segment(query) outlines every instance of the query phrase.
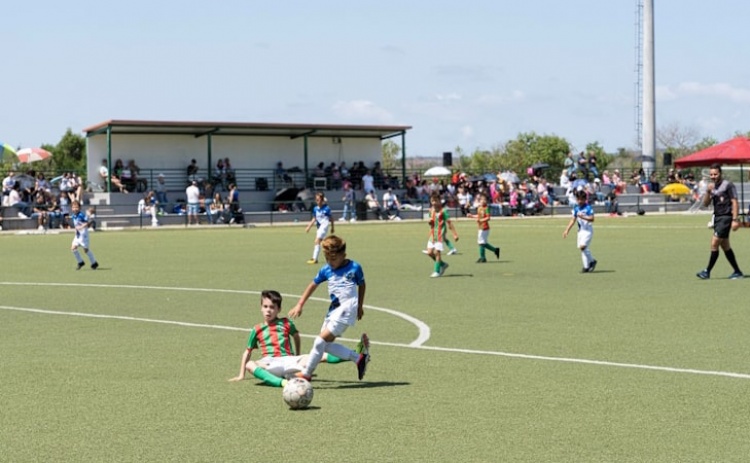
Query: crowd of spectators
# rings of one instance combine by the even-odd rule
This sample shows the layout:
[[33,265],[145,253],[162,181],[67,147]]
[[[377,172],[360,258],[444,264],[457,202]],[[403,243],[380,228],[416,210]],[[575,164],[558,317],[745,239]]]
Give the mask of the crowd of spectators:
[[[67,172],[51,181],[46,178],[44,173],[31,170],[21,175],[17,175],[12,169],[2,180],[2,207],[8,209],[19,218],[36,220],[37,227],[41,230],[53,228],[69,228],[70,205],[72,201],[76,201],[82,198],[84,189],[80,177],[74,172]],[[53,188],[54,183],[57,187]]]

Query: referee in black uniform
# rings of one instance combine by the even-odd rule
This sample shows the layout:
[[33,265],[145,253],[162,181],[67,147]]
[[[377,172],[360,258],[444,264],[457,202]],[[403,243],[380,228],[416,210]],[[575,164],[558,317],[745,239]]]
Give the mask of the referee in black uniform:
[[711,251],[708,266],[703,270],[697,273],[697,277],[705,280],[710,278],[710,274],[719,256],[719,246],[723,251],[734,271],[728,279],[740,279],[744,277],[738,265],[729,240],[730,231],[736,231],[740,226],[738,205],[736,189],[733,183],[723,178],[720,164],[713,164],[710,168],[710,182],[701,203],[705,207],[712,202],[714,207],[714,231],[711,242]]

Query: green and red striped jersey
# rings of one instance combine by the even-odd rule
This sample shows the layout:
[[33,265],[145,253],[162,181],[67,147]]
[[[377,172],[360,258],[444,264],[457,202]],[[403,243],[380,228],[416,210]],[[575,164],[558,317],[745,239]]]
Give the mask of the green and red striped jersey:
[[279,318],[268,324],[263,323],[255,325],[250,332],[247,346],[248,350],[260,348],[261,352],[261,357],[273,356],[271,357],[291,356],[295,355],[291,337],[297,332],[297,328],[291,320],[287,318]]

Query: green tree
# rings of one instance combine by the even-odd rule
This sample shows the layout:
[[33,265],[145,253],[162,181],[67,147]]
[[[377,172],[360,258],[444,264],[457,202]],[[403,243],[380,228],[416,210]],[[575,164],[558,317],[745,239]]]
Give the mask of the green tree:
[[382,157],[382,167],[384,171],[389,172],[397,170],[400,170],[401,164],[400,153],[401,155],[401,147],[392,140],[387,140],[381,145]]
[[74,134],[69,127],[66,132],[56,146],[51,149],[53,156],[51,160],[53,168],[57,171],[76,171],[85,175],[86,167],[86,142],[84,137],[80,135]]
[[545,163],[549,165],[552,172],[559,172],[562,170],[564,161],[571,148],[569,142],[563,138],[553,135],[539,135],[534,132],[519,134],[515,140],[508,141],[505,145],[502,164],[504,168],[511,169],[517,172],[525,172],[527,168],[537,163]]

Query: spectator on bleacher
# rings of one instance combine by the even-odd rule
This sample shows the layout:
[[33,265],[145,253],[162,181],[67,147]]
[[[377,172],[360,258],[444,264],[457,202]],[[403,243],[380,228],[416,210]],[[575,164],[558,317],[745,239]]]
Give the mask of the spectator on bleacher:
[[472,196],[467,189],[463,186],[459,186],[457,192],[457,197],[458,203],[462,214],[465,218],[470,211],[472,203]]
[[580,178],[587,179],[589,171],[588,166],[588,162],[583,151],[581,151],[578,155],[576,162],[576,167],[578,172],[577,176]]
[[196,159],[192,159],[186,170],[187,176],[187,180],[189,187],[195,181],[197,187],[199,167],[197,163]]
[[159,205],[159,211],[163,213],[168,206],[167,189],[165,181],[165,176],[162,172],[157,175],[157,181],[155,185],[155,189],[156,199]]
[[[140,169],[137,165],[133,159],[130,159],[124,171],[125,172],[129,172],[130,176],[129,183],[131,183],[135,191],[137,188],[139,181],[142,183],[145,182],[145,179],[139,179]],[[144,185],[144,189],[146,188]]]
[[197,225],[199,224],[199,220],[198,213],[199,215],[200,192],[197,181],[193,180],[190,185],[186,189],[187,208],[188,220],[188,225],[194,224]]
[[602,190],[601,180],[599,178],[595,178],[592,187],[593,193],[595,197],[595,201],[597,204],[605,202],[606,198]]
[[32,211],[31,218],[36,218],[37,220],[38,230],[43,231],[47,222],[47,216],[48,208],[45,197],[44,193],[40,191],[35,194],[34,201],[32,205]]
[[60,228],[60,225],[62,217],[59,201],[57,196],[51,194],[47,194],[47,225],[48,229]]
[[285,185],[292,185],[293,181],[291,177],[283,166],[283,162],[279,161],[276,168],[275,172],[275,176]]
[[356,220],[354,207],[354,203],[355,197],[354,192],[349,181],[344,181],[343,186],[343,195],[342,199],[343,205],[343,211],[342,216],[338,221],[346,221],[355,222]]
[[619,210],[619,206],[617,196],[617,190],[613,188],[605,197],[605,209],[607,213],[611,216],[616,216],[622,215]]
[[391,187],[388,187],[386,191],[383,195],[382,201],[387,217],[391,220],[401,220],[400,213],[400,203],[397,195],[393,192]]
[[225,210],[223,201],[219,192],[215,192],[212,200],[209,206],[208,212],[211,223],[216,224],[225,222]]
[[372,175],[370,170],[368,169],[361,178],[362,182],[362,190],[368,193],[375,190],[374,178]]
[[221,185],[222,189],[224,189],[226,184],[226,178],[227,174],[223,158],[219,158],[216,164],[213,174],[212,181],[211,183],[215,185]]
[[154,191],[148,191],[139,201],[137,207],[137,213],[142,216],[146,216],[151,218],[151,223],[152,227],[156,227],[159,225],[158,220],[157,207],[155,195]]
[[615,169],[613,173],[611,181],[614,186],[613,189],[617,191],[617,193],[624,193],[626,189],[626,182],[622,178],[619,169]]
[[229,192],[227,198],[227,203],[231,217],[230,216],[229,224],[237,223],[242,225],[244,222],[244,216],[240,204],[239,191],[237,185],[233,183],[229,183]]
[[69,172],[64,172],[60,179],[59,186],[59,190],[66,193],[72,193],[73,189],[72,183]]
[[376,161],[373,166],[371,170],[371,174],[374,180],[373,180],[375,188],[380,189],[384,188],[384,173],[383,173],[380,161]]
[[608,170],[604,170],[602,174],[601,180],[603,185],[608,186],[612,189],[616,186],[613,183]]
[[227,184],[236,182],[236,173],[233,167],[229,158],[225,156],[224,161],[224,166],[226,173],[226,180]]
[[69,194],[65,192],[61,192],[58,198],[58,202],[60,209],[62,228],[69,229],[69,221],[71,210],[71,199]]
[[570,180],[567,174],[566,170],[563,170],[560,176],[559,182],[559,186],[567,190],[569,188],[570,184]]
[[658,193],[660,190],[660,186],[656,172],[657,171],[652,171],[649,177],[649,184],[650,192],[654,193]]
[[[404,196],[403,197],[402,204],[407,205],[407,204],[413,206],[415,210],[420,203],[420,199],[417,190],[415,180],[410,178],[406,180]],[[421,209],[421,206],[418,208]]]
[[123,170],[125,169],[123,162],[121,159],[117,159],[114,166],[113,171],[113,176],[115,176],[122,181]]
[[[99,169],[100,180],[102,180],[104,188],[106,191],[109,174],[109,170],[107,166],[107,160],[103,158],[102,164]],[[122,184],[119,178],[113,173],[110,180],[112,185],[118,189],[122,193],[129,193]]]
[[29,204],[21,199],[20,190],[20,185],[17,180],[14,185],[9,194],[8,206],[16,208],[18,211],[18,217],[23,218],[29,218],[31,214],[31,208]]
[[11,191],[16,182],[15,176],[15,172],[11,169],[3,180],[2,185],[2,206],[8,206],[8,198]]
[[570,177],[576,169],[576,164],[573,158],[573,153],[569,151],[566,158],[565,158],[563,167],[568,177]]
[[346,165],[346,164],[343,160],[338,166],[342,180],[349,180],[350,178],[350,172]]
[[73,196],[74,194],[73,200],[82,201],[84,189],[83,181],[79,175],[73,170],[70,174],[71,182],[71,186],[73,189]]
[[597,166],[597,162],[596,155],[594,151],[590,151],[588,155],[588,161],[587,159],[588,167],[588,171],[592,174],[594,178],[598,178],[599,176],[599,172]]
[[382,220],[387,218],[387,214],[383,210],[378,200],[374,190],[370,190],[365,197],[365,201],[367,205],[369,211],[374,212],[378,220]]
[[331,168],[331,172],[329,186],[330,184],[331,189],[335,190],[339,190],[342,186],[342,178],[338,166],[334,163],[332,163]]
[[47,193],[51,192],[51,186],[49,182],[45,177],[44,173],[39,172],[36,177],[35,191],[39,192],[40,191]]

